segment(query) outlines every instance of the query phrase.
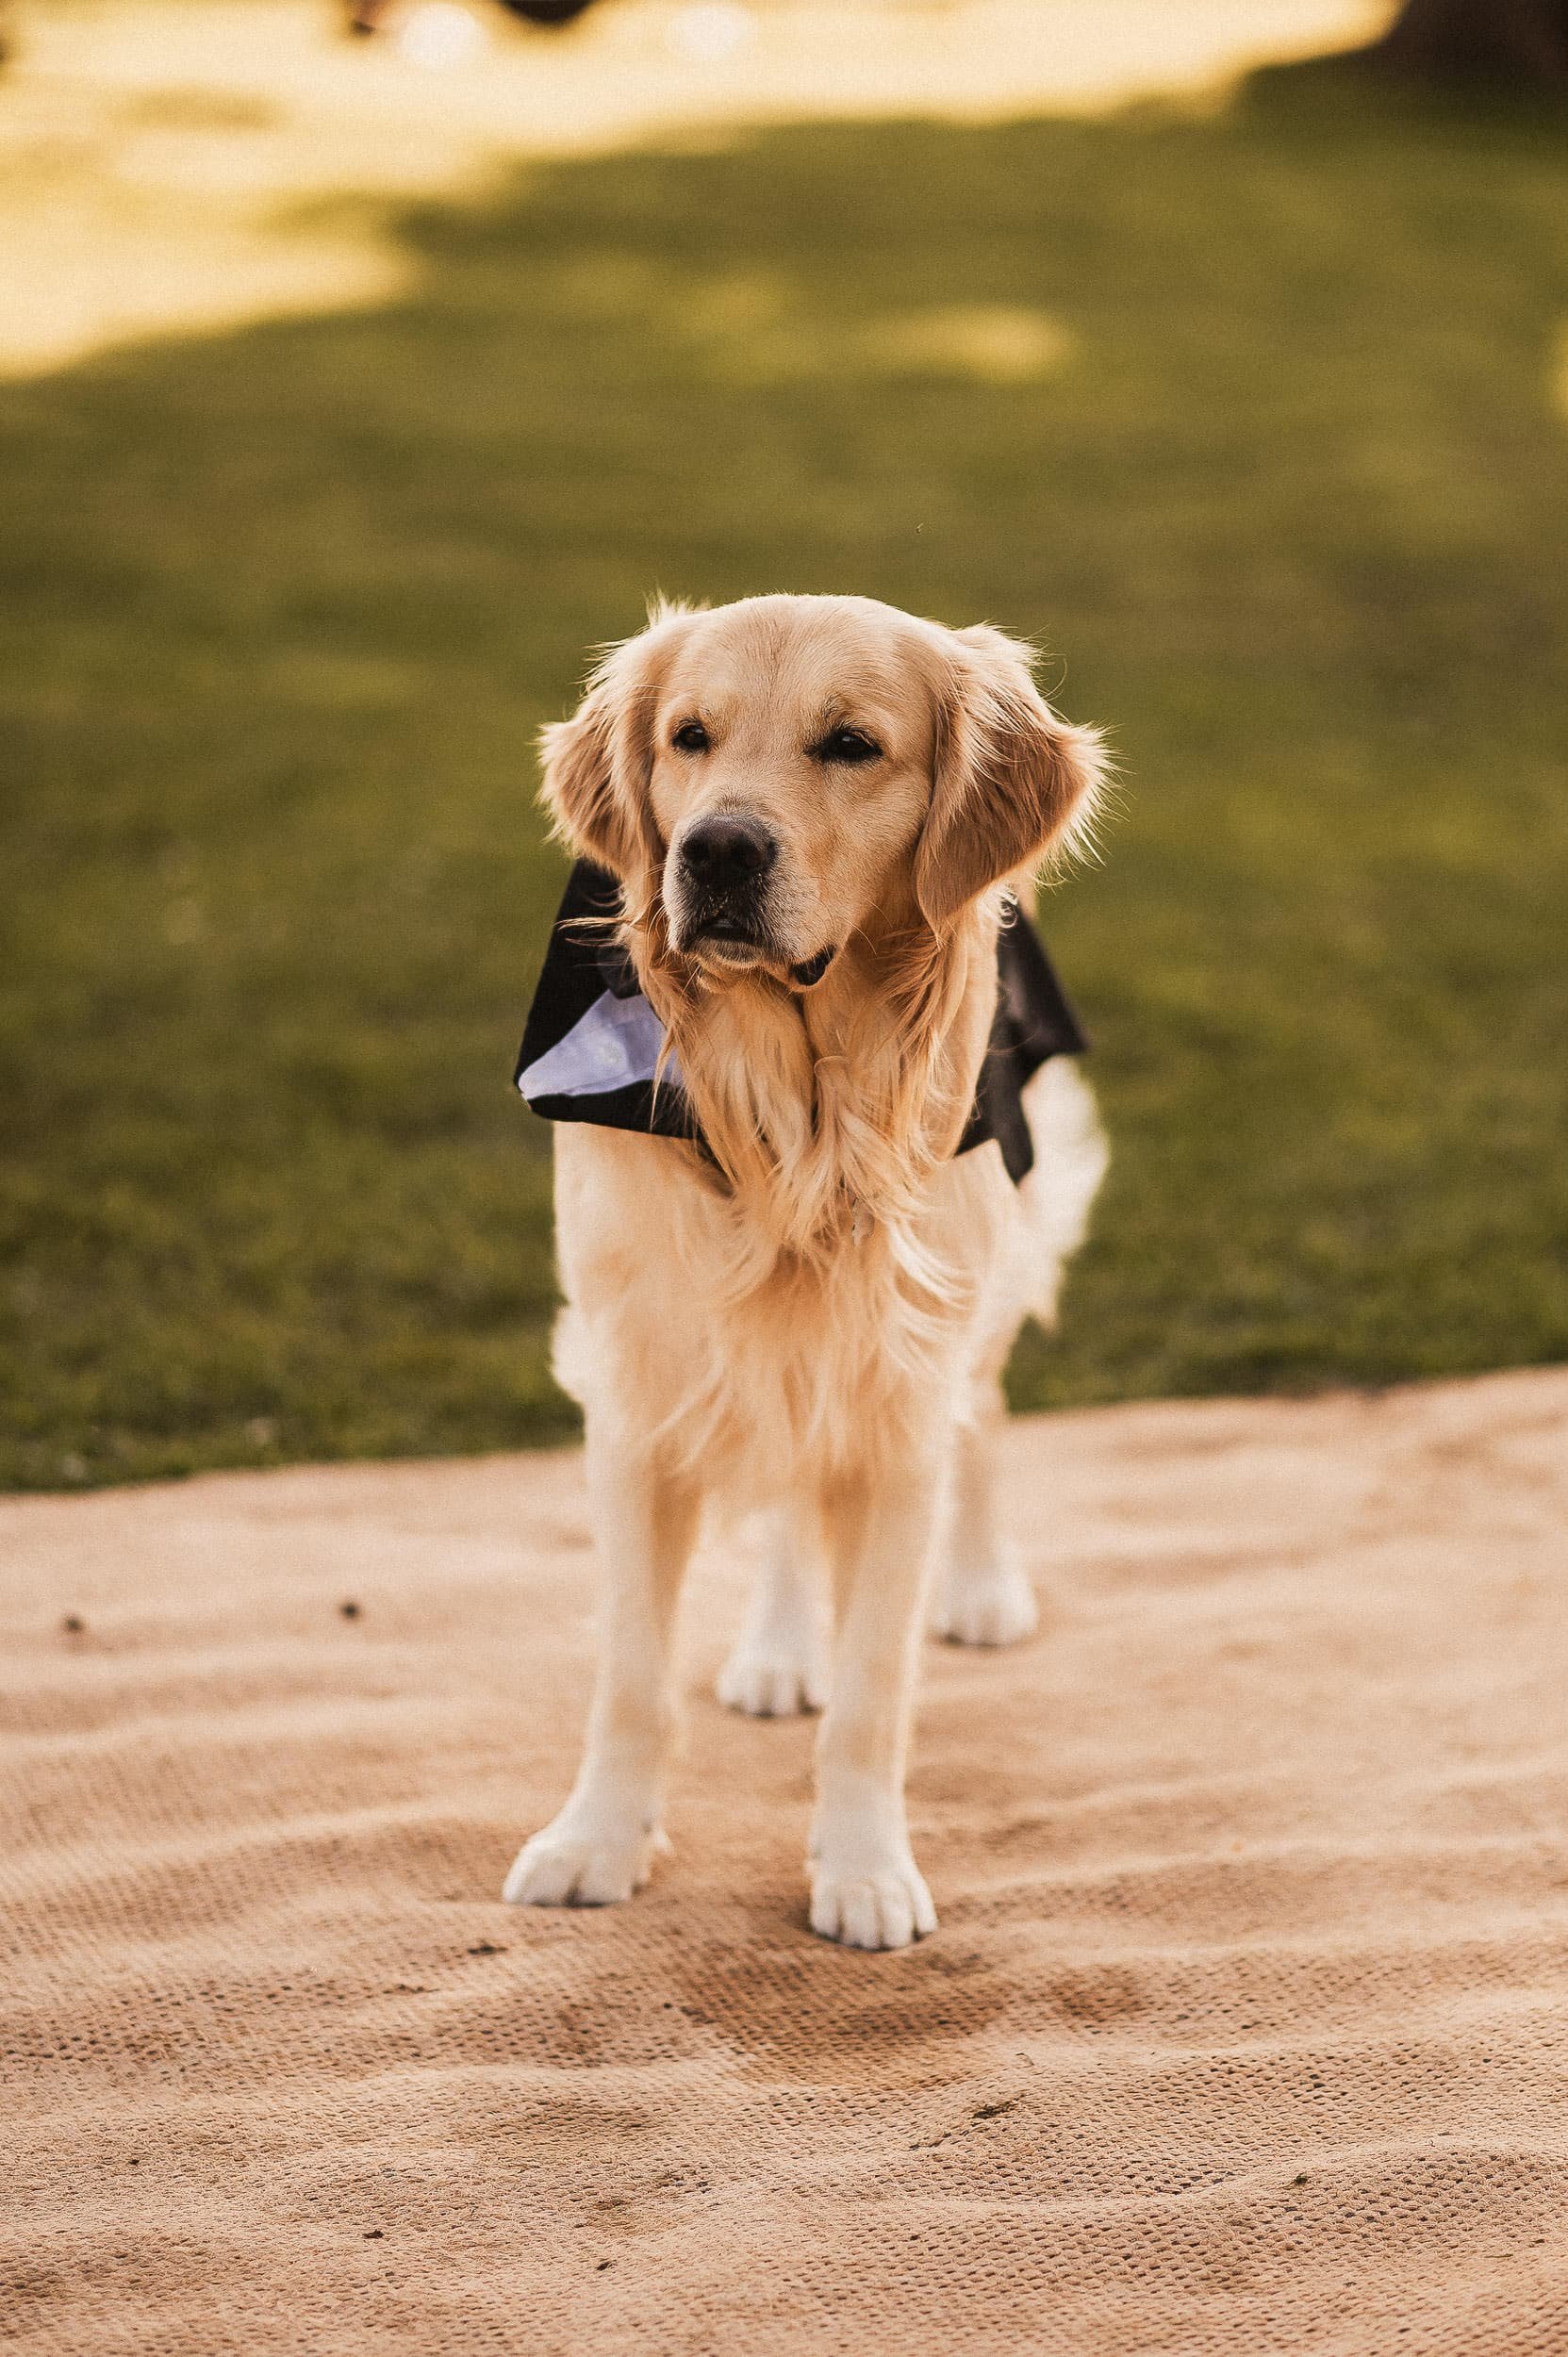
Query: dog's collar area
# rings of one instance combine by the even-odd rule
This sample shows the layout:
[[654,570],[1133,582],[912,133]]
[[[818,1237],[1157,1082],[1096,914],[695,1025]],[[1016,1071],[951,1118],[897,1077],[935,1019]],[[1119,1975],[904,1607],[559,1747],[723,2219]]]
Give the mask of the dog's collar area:
[[791,981],[798,988],[808,991],[822,979],[837,953],[836,945],[832,945],[817,953],[812,959],[790,966],[789,971]]
[[[547,1120],[582,1122],[681,1141],[708,1151],[663,1025],[646,997],[623,939],[625,919],[621,888],[608,872],[579,860],[569,877],[527,1020],[514,1082],[535,1113]],[[1080,1053],[1088,1045],[1028,918],[1017,913],[997,941],[998,995],[989,1041],[958,1155],[995,1140],[1010,1178],[1020,1183],[1033,1164],[1033,1144],[1022,1102],[1023,1086],[1049,1056]],[[773,967],[774,984],[806,992],[823,978],[837,952],[831,948],[793,967]]]

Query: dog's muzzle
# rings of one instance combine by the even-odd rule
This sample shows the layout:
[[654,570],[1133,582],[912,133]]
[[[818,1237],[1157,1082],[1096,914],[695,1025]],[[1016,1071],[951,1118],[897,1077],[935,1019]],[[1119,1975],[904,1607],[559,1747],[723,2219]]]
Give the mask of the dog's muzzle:
[[765,911],[768,877],[778,858],[778,841],[760,821],[742,814],[717,814],[694,822],[676,847],[682,921],[679,929],[688,946],[703,940],[770,953],[773,948]]

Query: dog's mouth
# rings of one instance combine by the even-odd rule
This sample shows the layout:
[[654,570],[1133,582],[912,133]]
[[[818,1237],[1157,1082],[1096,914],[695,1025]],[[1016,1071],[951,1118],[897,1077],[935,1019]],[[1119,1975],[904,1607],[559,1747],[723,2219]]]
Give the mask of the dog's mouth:
[[737,973],[763,966],[772,969],[798,990],[808,991],[820,981],[837,955],[837,945],[829,945],[805,961],[788,961],[775,944],[734,917],[719,916],[704,922],[692,936],[689,952],[706,962],[710,961]]
[[783,966],[785,955],[773,931],[763,893],[756,890],[692,893],[689,889],[679,894],[672,913],[674,945],[680,952],[717,966],[737,970],[763,964]]
[[694,937],[697,942],[710,942],[765,953],[770,946],[759,930],[741,916],[727,912],[718,912],[703,918],[696,928]]
[[760,894],[681,894],[670,910],[672,945],[679,954],[691,958],[713,974],[740,975],[762,968],[798,991],[809,991],[823,978],[837,955],[838,944],[830,944],[804,960],[794,957],[774,933]]
[[711,955],[724,964],[742,967],[777,960],[777,950],[770,942],[738,916],[720,913],[704,919],[692,932],[690,947],[694,953]]

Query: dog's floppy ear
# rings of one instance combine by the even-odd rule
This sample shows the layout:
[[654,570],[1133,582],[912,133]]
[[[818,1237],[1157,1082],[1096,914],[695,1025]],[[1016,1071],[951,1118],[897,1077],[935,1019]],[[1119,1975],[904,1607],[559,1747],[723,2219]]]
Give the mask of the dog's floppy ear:
[[939,709],[932,804],[916,850],[915,887],[920,909],[932,930],[940,932],[962,909],[989,887],[1087,831],[1107,766],[1098,733],[1071,726],[1052,713],[1033,683],[1029,650],[987,625],[948,633],[952,665]]
[[590,685],[577,712],[570,719],[546,726],[539,738],[544,767],[541,798],[556,831],[571,850],[586,856],[619,878],[626,878],[635,863],[640,832],[615,777],[615,702],[607,684],[601,680]]
[[596,862],[624,882],[645,866],[657,866],[664,857],[650,802],[653,719],[662,664],[684,615],[679,609],[659,608],[645,631],[611,650],[590,676],[580,708],[570,719],[545,727],[540,737],[543,766],[542,800],[558,833],[572,850]]

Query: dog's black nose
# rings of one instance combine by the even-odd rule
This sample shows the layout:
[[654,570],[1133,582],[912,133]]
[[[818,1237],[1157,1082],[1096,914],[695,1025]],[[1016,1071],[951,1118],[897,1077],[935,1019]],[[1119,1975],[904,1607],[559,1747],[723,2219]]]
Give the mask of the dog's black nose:
[[758,820],[738,815],[717,815],[695,823],[683,837],[680,861],[694,882],[711,894],[721,895],[759,880],[774,864],[778,848],[775,839]]

